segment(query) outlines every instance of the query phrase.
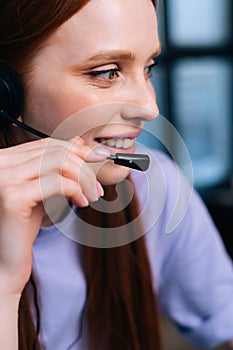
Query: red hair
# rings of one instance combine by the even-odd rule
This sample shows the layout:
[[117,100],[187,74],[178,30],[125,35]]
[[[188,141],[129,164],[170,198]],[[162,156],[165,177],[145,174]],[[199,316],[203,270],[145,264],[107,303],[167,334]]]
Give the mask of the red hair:
[[[135,350],[147,349],[148,350],[161,349],[156,300],[152,285],[152,276],[144,236],[136,241],[124,246],[108,249],[100,249],[83,246],[84,262],[84,269],[86,278],[88,294],[86,302],[88,325],[89,350],[99,350],[103,348],[114,350],[124,349]],[[0,14],[0,58],[13,66],[21,75],[25,83],[30,70],[30,63],[45,40],[62,24],[89,2],[90,0],[13,0],[2,2]],[[30,305],[27,293],[28,286],[26,286],[22,294],[19,310],[19,350],[41,349],[37,337],[38,329],[36,329],[30,312]],[[90,207],[79,210],[83,220],[91,219],[91,225],[113,227],[131,222],[138,214],[137,200],[135,196],[126,209],[112,215],[95,211]],[[105,191],[106,200],[111,200],[114,195],[114,187],[107,187]],[[36,293],[32,275],[30,282],[34,287]],[[35,305],[37,299],[35,294]]]

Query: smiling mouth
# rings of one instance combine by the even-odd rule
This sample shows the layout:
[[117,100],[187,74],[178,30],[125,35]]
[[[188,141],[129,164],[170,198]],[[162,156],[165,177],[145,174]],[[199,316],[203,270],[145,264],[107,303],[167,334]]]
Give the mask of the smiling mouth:
[[133,146],[135,142],[135,138],[132,139],[128,138],[120,138],[116,139],[112,138],[109,139],[105,138],[97,138],[96,141],[102,144],[107,146],[112,147],[119,149],[127,149]]

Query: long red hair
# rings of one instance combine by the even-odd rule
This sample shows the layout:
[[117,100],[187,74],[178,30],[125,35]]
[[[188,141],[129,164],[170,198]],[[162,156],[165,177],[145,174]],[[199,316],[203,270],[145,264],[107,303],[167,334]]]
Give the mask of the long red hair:
[[[114,350],[139,350],[144,349],[148,350],[161,349],[156,299],[152,284],[151,270],[144,237],[131,243],[115,248],[94,248],[83,246],[83,268],[85,273],[88,293],[86,303],[86,318],[88,322],[88,349],[93,350],[109,349]],[[20,73],[26,85],[27,75],[30,71],[30,64],[40,45],[63,23],[89,2],[90,0],[13,0],[1,2],[0,21],[0,59],[11,65]],[[40,349],[37,335],[39,330],[39,311],[37,307],[37,289],[32,276],[29,282],[33,287],[38,319],[36,325],[31,316],[29,299],[27,294],[28,288],[27,284],[22,294],[19,310],[19,350],[29,350]],[[138,213],[138,206],[135,194],[129,206],[118,213],[110,214],[98,212],[91,208],[84,208],[79,211],[83,220],[90,218],[92,225],[108,228],[126,224],[134,219]],[[105,200],[112,200],[115,194],[114,185],[105,189]]]

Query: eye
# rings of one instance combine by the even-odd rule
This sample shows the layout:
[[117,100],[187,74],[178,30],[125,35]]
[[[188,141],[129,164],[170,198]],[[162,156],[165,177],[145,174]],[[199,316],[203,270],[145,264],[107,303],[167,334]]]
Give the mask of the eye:
[[151,78],[152,76],[153,68],[159,64],[159,59],[157,58],[155,59],[154,59],[152,64],[151,64],[146,67],[145,66],[144,73],[146,78]]
[[120,69],[116,67],[116,68],[107,69],[101,70],[96,70],[90,71],[85,73],[85,75],[89,75],[90,77],[94,79],[107,80],[113,80],[117,78],[118,78],[120,70]]

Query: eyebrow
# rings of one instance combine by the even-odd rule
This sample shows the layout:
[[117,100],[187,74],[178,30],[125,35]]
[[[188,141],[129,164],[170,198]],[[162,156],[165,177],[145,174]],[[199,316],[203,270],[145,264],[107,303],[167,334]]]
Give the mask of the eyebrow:
[[133,55],[131,51],[125,50],[116,50],[112,51],[102,51],[95,55],[91,57],[85,62],[90,63],[97,61],[102,60],[102,59],[107,61],[114,60],[133,60],[135,59],[135,55]]
[[[135,56],[131,51],[127,50],[112,50],[108,51],[101,51],[97,54],[89,58],[86,62],[87,64],[97,62],[101,60],[109,61],[118,60],[122,60],[131,61],[135,60]],[[158,48],[149,58],[150,59],[157,56],[161,53],[162,47],[162,46],[160,42]]]

